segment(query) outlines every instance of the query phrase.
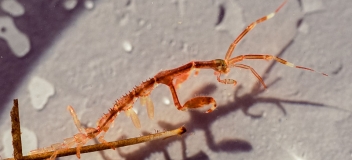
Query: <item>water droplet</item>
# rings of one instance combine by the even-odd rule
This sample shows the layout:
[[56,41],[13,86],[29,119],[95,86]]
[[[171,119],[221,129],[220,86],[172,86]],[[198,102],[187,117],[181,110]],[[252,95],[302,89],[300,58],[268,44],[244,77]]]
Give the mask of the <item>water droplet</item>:
[[164,97],[163,96],[163,100],[164,104],[169,105],[170,104],[170,100],[168,98]]
[[30,42],[28,37],[17,29],[13,21],[13,19],[7,16],[1,16],[0,19],[0,29],[1,27],[0,38],[1,38],[5,40],[9,46],[11,50],[15,55],[15,56],[19,57],[19,58],[24,56],[29,52],[30,48]]
[[138,114],[138,109],[134,108],[131,108],[136,112],[134,113]]
[[10,14],[15,17],[23,15],[25,12],[24,7],[18,2],[14,0],[6,0],[1,2],[1,6],[2,10]]
[[90,9],[91,9],[95,6],[94,5],[93,1],[89,0],[86,0],[84,3],[85,8]]
[[40,110],[44,107],[48,100],[48,98],[52,96],[55,92],[53,85],[46,80],[39,77],[34,76],[30,81],[28,87],[29,92],[32,106],[36,109],[39,110]]
[[141,26],[144,26],[145,25],[145,21],[141,19],[139,22],[140,27]]
[[123,43],[123,47],[126,52],[130,53],[131,52],[133,48],[131,43],[128,41],[124,41]]
[[[25,127],[21,126],[21,133],[22,147],[22,151],[24,155],[27,155],[30,151],[35,149],[38,148],[38,142],[36,134],[32,131],[28,129]],[[12,139],[11,130],[10,129],[6,131],[5,130],[3,137],[2,136],[2,141],[4,148],[5,157],[13,157],[13,152]]]
[[65,0],[63,3],[63,7],[67,10],[71,10],[76,7],[77,3],[78,3],[77,0]]

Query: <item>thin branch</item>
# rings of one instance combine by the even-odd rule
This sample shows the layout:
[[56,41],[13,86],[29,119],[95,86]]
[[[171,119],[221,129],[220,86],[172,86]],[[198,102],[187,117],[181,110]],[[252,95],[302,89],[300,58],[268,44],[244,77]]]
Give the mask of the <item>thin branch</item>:
[[14,152],[14,158],[17,159],[21,159],[23,158],[22,151],[21,137],[20,122],[19,114],[18,99],[14,99],[13,101],[14,105],[10,113],[12,126],[12,130],[11,130],[13,141],[12,140]]
[[[163,139],[179,135],[181,135],[186,132],[186,128],[185,127],[181,127],[179,128],[174,130],[157,133],[145,136],[121,140],[110,142],[92,145],[85,146],[81,147],[80,151],[81,153],[85,153],[99,151],[113,148],[117,148],[141,143],[160,139]],[[38,154],[31,155],[25,156],[21,159],[26,160],[34,160],[43,159],[51,157],[54,153],[54,151],[50,151],[52,152],[46,152]],[[76,154],[76,148],[71,148],[67,149],[63,149],[58,151],[57,153],[57,157],[61,157],[65,156],[74,155]],[[4,159],[7,160],[13,160],[13,158],[8,158],[10,159]]]

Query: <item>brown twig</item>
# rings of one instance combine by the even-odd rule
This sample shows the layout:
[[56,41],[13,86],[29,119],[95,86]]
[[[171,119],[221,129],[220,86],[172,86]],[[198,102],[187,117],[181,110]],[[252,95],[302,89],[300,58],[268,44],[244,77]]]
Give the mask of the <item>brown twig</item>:
[[[186,128],[185,127],[181,127],[179,128],[174,130],[162,132],[140,137],[121,140],[105,143],[97,144],[93,145],[83,146],[80,150],[81,153],[85,153],[99,151],[113,148],[117,148],[125,146],[137,144],[141,143],[155,140],[168,138],[173,136],[180,135],[186,132]],[[26,160],[34,160],[43,159],[51,157],[54,153],[54,151],[50,151],[52,152],[44,152],[44,153],[25,156],[21,159]],[[76,154],[76,148],[68,148],[70,149],[59,150],[57,154],[57,157],[61,157],[65,156],[74,155]],[[7,158],[9,159],[4,159],[7,160],[12,160],[15,158]]]
[[14,99],[13,104],[14,102],[14,105],[10,113],[12,126],[12,130],[11,130],[13,141],[12,140],[14,152],[14,158],[18,160],[23,158],[22,151],[21,137],[20,122],[19,114],[18,99]]

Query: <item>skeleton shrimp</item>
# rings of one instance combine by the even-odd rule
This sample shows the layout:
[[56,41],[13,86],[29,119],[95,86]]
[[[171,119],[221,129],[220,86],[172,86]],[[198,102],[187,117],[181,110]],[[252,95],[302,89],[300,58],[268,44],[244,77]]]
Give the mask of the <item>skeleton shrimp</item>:
[[[104,135],[113,123],[118,113],[124,111],[131,119],[136,128],[141,128],[140,122],[135,112],[132,108],[135,101],[139,98],[142,105],[147,107],[148,116],[152,119],[154,116],[154,106],[152,101],[149,96],[154,88],[159,84],[163,84],[169,87],[174,103],[178,110],[184,111],[188,109],[193,109],[202,107],[208,105],[212,106],[205,113],[209,113],[215,110],[217,106],[215,99],[211,97],[203,96],[196,97],[189,100],[183,105],[180,104],[175,87],[179,86],[182,83],[187,80],[192,70],[209,69],[213,70],[218,82],[225,84],[237,85],[237,81],[233,79],[222,79],[220,75],[229,73],[231,68],[240,68],[250,70],[263,86],[266,89],[266,85],[260,75],[250,66],[238,63],[246,59],[269,60],[274,60],[287,66],[300,69],[316,72],[313,69],[301,66],[297,66],[292,63],[278,57],[267,54],[255,54],[241,55],[231,58],[231,56],[236,46],[243,38],[251,30],[258,24],[272,18],[287,2],[286,0],[273,12],[256,20],[246,27],[242,32],[230,45],[224,59],[218,59],[207,61],[192,61],[177,68],[159,72],[153,77],[143,82],[138,86],[134,87],[128,94],[126,94],[116,101],[114,105],[97,123],[97,127],[84,129],[75,115],[72,107],[68,107],[76,125],[76,126],[80,132],[73,137],[65,140],[64,143],[55,144],[47,149],[33,151],[33,153],[39,152],[45,150],[57,150],[71,147],[76,143],[78,147],[77,150],[77,157],[80,157],[79,147],[85,144],[88,140],[96,137],[102,132],[98,139],[101,143],[105,143]],[[326,76],[328,74],[317,72],[323,75]]]

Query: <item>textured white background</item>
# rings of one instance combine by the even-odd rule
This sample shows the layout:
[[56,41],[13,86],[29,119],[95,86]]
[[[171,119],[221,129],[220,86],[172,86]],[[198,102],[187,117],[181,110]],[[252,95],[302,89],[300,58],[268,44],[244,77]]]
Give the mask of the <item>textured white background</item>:
[[[350,86],[351,76],[350,64],[352,46],[350,41],[352,16],[350,0],[290,0],[274,18],[259,25],[245,37],[236,49],[234,55],[253,53],[265,53],[277,55],[281,52],[280,57],[296,64],[312,68],[327,73],[329,77],[307,71],[291,68],[276,63],[272,69],[266,70],[272,62],[258,61],[248,61],[242,62],[255,68],[260,75],[265,75],[265,83],[270,84],[276,82],[263,92],[253,89],[259,82],[249,71],[234,68],[228,76],[237,80],[239,84],[235,87],[218,83],[212,71],[201,71],[197,77],[190,77],[177,92],[182,104],[196,95],[214,96],[218,103],[218,109],[208,115],[197,111],[187,112],[178,111],[174,106],[168,87],[160,85],[153,91],[151,96],[155,106],[155,120],[149,120],[145,108],[140,106],[138,100],[134,106],[142,123],[142,129],[138,131],[124,114],[120,114],[116,119],[114,128],[110,129],[105,138],[110,141],[128,137],[135,137],[147,132],[152,133],[156,130],[170,130],[184,125],[189,130],[185,135],[163,141],[148,143],[116,150],[110,150],[82,155],[82,159],[254,159],[276,159],[299,160],[337,159],[344,160],[352,158],[352,129],[351,100],[352,90]],[[10,128],[9,111],[14,97],[19,99],[22,126],[37,136],[29,140],[28,144],[38,143],[38,147],[43,147],[60,142],[78,132],[65,106],[73,105],[82,123],[89,126],[95,126],[95,122],[112,106],[115,100],[134,87],[162,70],[174,68],[193,60],[208,60],[223,58],[229,45],[249,23],[273,11],[281,4],[283,0],[233,0],[229,1],[201,0],[194,1],[180,0],[166,1],[102,0],[94,2],[93,9],[85,9],[83,3],[79,3],[73,10],[62,9],[62,13],[78,10],[66,23],[64,27],[50,38],[50,42],[40,50],[40,57],[31,63],[16,85],[10,89],[1,83],[6,90],[1,92],[7,98],[1,103],[0,136],[4,137]],[[48,82],[54,89],[54,93],[40,110],[32,104],[33,92],[29,88],[31,80],[39,78]],[[5,65],[1,70],[5,76],[0,79],[16,79],[16,74],[8,73],[12,65]],[[1,53],[0,65],[15,56],[7,49],[7,53]],[[5,150],[11,147],[4,144],[5,138],[1,138],[1,157],[6,158]],[[246,108],[253,114],[263,113],[262,117],[251,117],[243,112]],[[18,61],[25,61],[27,57],[37,53],[34,47],[30,52]],[[221,22],[217,24],[221,7],[225,13]],[[5,40],[0,42],[0,48],[9,48]],[[39,39],[29,36],[32,46]],[[59,7],[63,7],[59,1],[52,1]],[[126,44],[131,44],[132,50],[124,48]],[[77,159],[74,155],[61,159]],[[26,10],[24,15],[32,11]]]

